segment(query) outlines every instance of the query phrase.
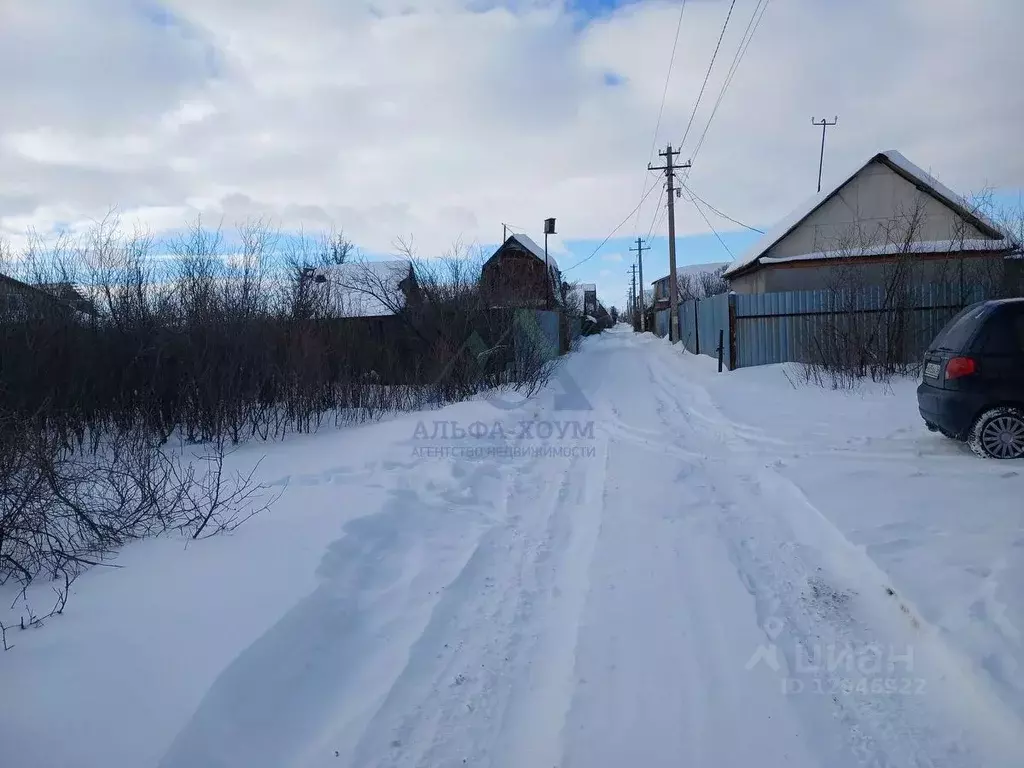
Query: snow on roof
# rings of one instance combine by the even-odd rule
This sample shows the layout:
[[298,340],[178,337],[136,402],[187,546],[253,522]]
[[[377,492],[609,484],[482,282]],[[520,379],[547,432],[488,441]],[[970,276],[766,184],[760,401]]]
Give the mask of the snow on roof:
[[[949,252],[951,246],[949,240],[906,243],[888,243],[860,248],[856,252],[856,256],[880,256],[909,253],[917,254]],[[816,252],[784,257],[763,257],[761,263],[770,264],[809,260],[840,258],[847,257],[851,252],[847,249],[836,249],[836,250]],[[979,251],[1004,251],[1008,248],[1004,241],[991,239],[974,239],[955,242],[955,250],[964,252]]]
[[408,260],[390,260],[377,262],[361,261],[329,266],[320,272],[327,278],[328,299],[333,312],[344,317],[369,317],[393,315],[405,306],[406,297],[400,286],[401,282],[409,277],[412,266]]
[[[543,262],[545,258],[543,247],[539,246],[528,235],[516,233],[510,236],[508,240],[514,240],[523,248]],[[555,257],[551,254],[549,249],[547,260],[549,267],[556,269],[560,269]]]
[[756,262],[772,247],[781,240],[857,175],[873,162],[883,162],[898,172],[919,184],[959,212],[977,219],[982,225],[1003,236],[1002,232],[997,225],[976,211],[972,211],[965,200],[897,151],[889,150],[877,154],[842,178],[839,183],[809,198],[783,218],[734,261],[724,273],[727,277]]

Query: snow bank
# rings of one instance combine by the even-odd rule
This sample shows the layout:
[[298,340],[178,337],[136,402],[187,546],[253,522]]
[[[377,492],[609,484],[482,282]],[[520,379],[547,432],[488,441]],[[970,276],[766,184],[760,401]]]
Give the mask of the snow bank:
[[[247,443],[228,458],[227,467],[248,470],[262,458],[257,478],[283,494],[273,508],[232,533],[192,543],[171,537],[138,542],[123,549],[110,568],[91,568],[76,581],[63,615],[48,619],[42,628],[7,632],[14,649],[0,655],[0,765],[15,768],[53,768],[57,766],[124,768],[155,766],[223,669],[319,585],[318,570],[328,545],[344,536],[346,523],[379,511],[398,481],[395,460],[410,453],[394,446],[410,442],[418,424],[444,418],[467,423],[492,415],[495,409],[484,401],[452,405],[442,413],[406,414],[384,423],[290,438],[280,443]],[[35,613],[46,613],[55,600],[48,584],[37,583],[27,594]],[[16,624],[21,610],[8,611],[18,592],[8,585],[0,590],[0,622]],[[427,479],[440,462],[427,465]]]

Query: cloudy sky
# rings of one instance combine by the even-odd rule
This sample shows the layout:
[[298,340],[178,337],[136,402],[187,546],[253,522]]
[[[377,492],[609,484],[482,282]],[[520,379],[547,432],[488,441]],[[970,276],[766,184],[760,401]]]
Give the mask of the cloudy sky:
[[[199,214],[226,224],[267,215],[285,229],[343,229],[367,255],[386,256],[399,236],[411,237],[422,256],[441,254],[455,240],[487,246],[500,240],[503,221],[538,238],[544,217],[558,217],[560,262],[567,267],[589,255],[621,221],[628,220],[598,253],[568,276],[598,283],[607,302],[623,303],[631,239],[654,231],[644,276],[650,280],[668,271],[658,186],[635,216],[627,217],[656,179],[645,171],[653,147],[686,138],[682,158],[695,158],[686,183],[723,213],[762,229],[815,191],[820,135],[810,118],[840,115],[828,138],[824,175],[834,178],[881,149],[896,148],[964,194],[988,186],[1015,200],[1024,186],[1024,95],[1023,2],[1007,0],[771,0],[709,126],[707,122],[760,0],[736,0],[714,67],[688,134],[685,130],[732,0],[687,0],[658,135],[655,131],[679,14],[678,0],[31,0],[0,0],[0,231],[15,244],[30,227],[45,233],[78,226],[112,207],[160,234]],[[677,209],[682,262],[723,261],[748,242],[752,234],[706,210],[725,247],[686,196]]]

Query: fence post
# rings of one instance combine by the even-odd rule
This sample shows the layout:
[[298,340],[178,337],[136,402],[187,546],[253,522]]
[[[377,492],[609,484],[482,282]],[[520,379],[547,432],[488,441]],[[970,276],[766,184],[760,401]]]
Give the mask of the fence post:
[[736,312],[736,294],[730,291],[728,295],[729,358],[729,370],[736,370],[738,359],[737,353]]
[[695,354],[700,354],[699,318],[699,298],[694,298],[694,322],[695,344]]
[[724,343],[724,329],[720,329],[719,344],[717,349],[718,353],[718,372],[721,373],[723,369]]

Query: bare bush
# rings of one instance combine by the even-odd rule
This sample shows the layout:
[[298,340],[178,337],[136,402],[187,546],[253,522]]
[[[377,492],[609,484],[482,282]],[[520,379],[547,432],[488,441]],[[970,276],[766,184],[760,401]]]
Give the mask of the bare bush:
[[[80,285],[89,305],[75,306],[55,295],[22,286],[0,294],[0,341],[5,356],[0,371],[0,582],[73,576],[133,539],[173,530],[196,539],[231,529],[266,506],[253,474],[228,473],[224,465],[231,444],[317,430],[327,420],[339,425],[373,419],[383,413],[453,402],[490,388],[513,387],[531,393],[547,381],[559,355],[538,329],[535,312],[491,308],[478,287],[482,257],[459,245],[441,260],[416,259],[409,245],[401,255],[411,266],[409,290],[398,296],[381,272],[368,268],[358,284],[345,287],[386,306],[381,316],[349,317],[335,311],[330,284],[320,276],[361,263],[341,232],[319,237],[284,237],[262,220],[243,224],[232,239],[196,219],[164,249],[144,230],[124,232],[113,211],[78,239],[63,234],[50,244],[35,236],[22,255],[0,254],[38,286]],[[190,445],[203,446],[199,457],[184,458]]]
[[[817,249],[835,261],[830,270],[823,317],[814,326],[803,348],[807,380],[836,388],[851,388],[862,378],[885,382],[893,376],[917,374],[922,354],[933,336],[960,308],[979,299],[1004,295],[1006,282],[1005,254],[980,247],[977,234],[967,217],[957,216],[937,241],[936,221],[929,220],[923,198],[918,198],[914,205],[899,210],[891,218],[875,222],[858,222],[817,244]],[[969,215],[980,214],[986,198],[982,195],[971,204]]]
[[[22,594],[36,578],[63,581],[64,587],[54,586],[57,600],[49,616],[63,612],[73,580],[87,567],[104,564],[109,555],[128,542],[176,529],[193,538],[230,530],[266,508],[268,503],[258,504],[266,490],[254,480],[254,471],[229,477],[223,469],[227,452],[223,442],[213,445],[199,458],[199,465],[178,453],[162,449],[158,441],[141,431],[105,432],[90,450],[66,447],[46,431],[15,420],[8,415],[0,419],[0,586],[12,580],[22,586]],[[29,610],[28,624],[39,623]]]

